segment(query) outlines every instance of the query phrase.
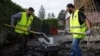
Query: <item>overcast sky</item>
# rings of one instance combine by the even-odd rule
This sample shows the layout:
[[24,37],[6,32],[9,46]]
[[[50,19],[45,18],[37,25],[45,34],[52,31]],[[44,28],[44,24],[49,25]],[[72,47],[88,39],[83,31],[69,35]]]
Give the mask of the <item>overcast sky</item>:
[[57,18],[59,12],[63,9],[65,9],[67,4],[69,3],[73,3],[73,0],[12,0],[13,2],[19,5],[23,8],[33,7],[35,10],[35,15],[38,15],[38,11],[39,11],[41,5],[43,5],[46,11],[46,13],[47,15],[50,11],[50,13],[54,12]]

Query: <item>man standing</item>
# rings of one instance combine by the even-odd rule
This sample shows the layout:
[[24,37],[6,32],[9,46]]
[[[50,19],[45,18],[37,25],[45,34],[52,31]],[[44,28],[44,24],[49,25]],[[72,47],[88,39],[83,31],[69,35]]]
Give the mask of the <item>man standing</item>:
[[[89,35],[91,32],[91,28],[90,24],[88,20],[84,14],[84,13],[77,9],[76,11],[73,4],[68,4],[67,6],[67,10],[65,10],[71,14],[69,20],[70,18],[70,32],[71,32],[75,33],[73,32],[77,33],[81,32],[85,33]],[[84,38],[86,36],[83,34],[72,34],[73,38],[72,45],[72,50],[70,56],[82,56],[81,50],[79,46],[80,40]]]
[[[30,33],[28,31],[30,30],[32,23],[34,19],[33,14],[34,10],[31,6],[30,8],[28,8],[27,12],[21,12],[17,13],[11,17],[11,24],[13,27],[17,27],[13,30],[15,30],[15,32],[18,36],[19,38],[20,36],[20,41],[19,52],[21,56],[25,54],[24,53],[27,43],[27,37],[28,39],[27,35]],[[23,30],[24,30],[24,31],[23,32]]]

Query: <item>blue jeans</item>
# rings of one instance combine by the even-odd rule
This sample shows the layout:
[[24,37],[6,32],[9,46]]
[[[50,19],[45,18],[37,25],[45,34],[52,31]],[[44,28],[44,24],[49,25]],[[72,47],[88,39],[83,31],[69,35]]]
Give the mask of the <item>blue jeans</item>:
[[80,40],[81,39],[73,39],[72,44],[72,49],[70,55],[71,56],[82,56],[81,50],[79,46]]

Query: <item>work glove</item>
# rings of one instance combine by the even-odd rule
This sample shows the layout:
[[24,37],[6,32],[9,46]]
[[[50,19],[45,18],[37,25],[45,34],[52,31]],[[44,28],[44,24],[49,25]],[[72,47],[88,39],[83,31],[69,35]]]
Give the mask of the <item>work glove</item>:
[[87,30],[89,31],[86,31],[86,35],[90,36],[91,34],[91,30]]

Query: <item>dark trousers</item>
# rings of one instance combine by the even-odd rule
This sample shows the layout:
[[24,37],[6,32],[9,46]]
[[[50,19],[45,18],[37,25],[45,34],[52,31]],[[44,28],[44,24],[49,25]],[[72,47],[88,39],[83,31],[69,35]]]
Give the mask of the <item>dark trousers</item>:
[[25,52],[27,44],[28,39],[28,35],[23,34],[19,34],[17,33],[18,36],[20,40],[19,44],[20,42],[19,49],[19,54],[23,54],[21,55],[25,54]]

